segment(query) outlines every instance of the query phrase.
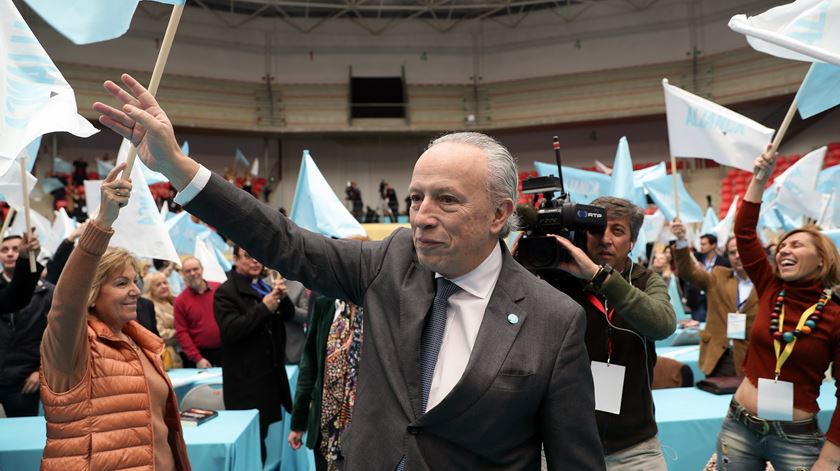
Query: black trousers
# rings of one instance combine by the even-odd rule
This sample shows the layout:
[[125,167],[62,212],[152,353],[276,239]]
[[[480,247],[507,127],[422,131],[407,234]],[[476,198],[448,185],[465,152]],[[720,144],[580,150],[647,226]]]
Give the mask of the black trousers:
[[20,417],[37,416],[39,408],[39,392],[27,394],[21,392],[23,384],[20,385],[0,386],[0,403],[3,407],[7,417]]

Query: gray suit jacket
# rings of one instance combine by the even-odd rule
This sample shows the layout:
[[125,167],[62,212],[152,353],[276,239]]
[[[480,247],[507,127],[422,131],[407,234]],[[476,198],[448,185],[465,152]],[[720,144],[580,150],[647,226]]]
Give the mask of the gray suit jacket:
[[309,321],[308,298],[304,285],[296,281],[287,280],[286,284],[288,291],[287,296],[291,300],[295,307],[294,318],[285,322],[286,334],[285,361],[288,364],[299,364],[304,346],[306,335],[304,329],[304,325]]
[[[346,470],[374,470],[393,471],[404,454],[407,470],[540,470],[540,444],[544,445],[550,470],[603,470],[605,466],[594,417],[594,394],[587,352],[584,345],[585,319],[583,308],[518,265],[504,247],[502,271],[493,292],[464,375],[443,401],[425,414],[421,412],[420,341],[424,322],[434,296],[434,274],[417,262],[410,231],[401,228],[381,242],[334,240],[300,229],[282,215],[214,174],[204,189],[185,208],[219,230],[265,264],[327,296],[350,300],[365,307],[364,327],[365,331],[352,426],[341,438]],[[518,316],[518,322],[508,322],[509,313]]]

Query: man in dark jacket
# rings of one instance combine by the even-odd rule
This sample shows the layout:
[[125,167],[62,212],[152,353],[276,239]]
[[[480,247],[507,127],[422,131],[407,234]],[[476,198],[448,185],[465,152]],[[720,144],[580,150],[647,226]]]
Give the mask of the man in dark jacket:
[[282,408],[291,413],[292,400],[284,362],[285,339],[284,321],[293,318],[296,306],[288,299],[286,287],[282,279],[276,281],[273,287],[261,279],[264,266],[239,247],[234,247],[234,269],[230,272],[228,280],[217,289],[214,299],[214,312],[221,333],[223,362],[224,402],[228,410],[259,409],[262,459],[265,460],[265,439],[269,425],[282,419]]
[[590,204],[605,207],[607,214],[607,229],[601,234],[588,233],[585,251],[558,235],[557,240],[571,253],[570,261],[562,263],[560,268],[575,279],[547,276],[547,281],[570,296],[584,307],[587,316],[586,345],[591,361],[596,394],[596,417],[608,471],[625,471],[641,469],[652,471],[666,471],[667,467],[658,440],[651,386],[656,359],[655,340],[665,338],[675,331],[676,319],[664,281],[656,274],[633,262],[629,256],[644,219],[643,211],[625,199],[601,196]]
[[29,301],[22,308],[0,313],[0,403],[9,417],[38,416],[39,388],[40,342],[47,323],[47,316],[51,303],[54,285],[39,280],[44,267],[38,264],[35,273],[30,273],[29,260],[29,248],[37,255],[39,248],[37,240],[27,245],[20,236],[11,236],[5,238],[0,245],[0,258],[3,264],[3,272],[0,278],[0,292],[14,291],[16,296]]

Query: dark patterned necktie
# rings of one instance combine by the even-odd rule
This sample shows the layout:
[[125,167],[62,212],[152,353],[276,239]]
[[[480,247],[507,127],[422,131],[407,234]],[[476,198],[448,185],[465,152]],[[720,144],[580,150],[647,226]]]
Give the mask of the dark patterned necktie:
[[[425,413],[427,406],[432,382],[439,353],[444,335],[447,319],[447,311],[448,299],[460,289],[457,285],[440,276],[436,281],[436,292],[432,307],[431,314],[424,328],[421,340],[421,370],[422,388],[421,411]],[[405,455],[398,465],[395,471],[403,471],[405,467]]]

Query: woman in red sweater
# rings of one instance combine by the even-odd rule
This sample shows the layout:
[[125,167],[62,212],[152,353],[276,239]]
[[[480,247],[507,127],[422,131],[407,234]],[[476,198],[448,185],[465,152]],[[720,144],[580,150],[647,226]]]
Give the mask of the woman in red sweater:
[[740,258],[759,295],[759,310],[750,333],[750,343],[744,363],[745,378],[736,392],[718,438],[717,470],[763,470],[767,460],[778,470],[810,469],[814,471],[837,470],[840,463],[840,412],[835,411],[827,433],[823,435],[816,421],[817,401],[824,373],[832,361],[840,365],[840,306],[832,300],[829,289],[840,282],[840,257],[832,242],[815,228],[805,227],[788,232],[780,240],[775,257],[775,269],[768,261],[756,231],[763,191],[778,156],[769,149],[756,160],[756,167],[764,170],[765,179],[751,181],[735,222],[735,230]]

